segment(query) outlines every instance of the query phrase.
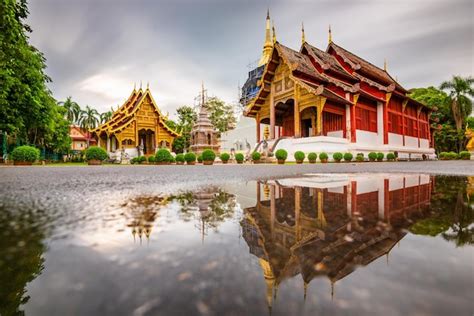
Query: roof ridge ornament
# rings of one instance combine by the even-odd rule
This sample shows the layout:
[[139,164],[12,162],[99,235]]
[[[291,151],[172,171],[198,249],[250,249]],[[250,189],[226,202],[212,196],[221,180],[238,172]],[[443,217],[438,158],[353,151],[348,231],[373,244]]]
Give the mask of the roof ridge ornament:
[[328,34],[328,44],[331,44],[332,42],[332,33],[331,26],[329,23]]
[[302,34],[301,36],[302,36],[301,40],[302,38],[302,45],[304,45],[305,41],[306,43],[305,37],[304,22],[302,22],[302,26],[301,30]]
[[385,57],[384,62],[384,71],[387,72],[387,61]]
[[142,90],[142,80],[140,80],[140,90]]
[[272,22],[272,35],[273,43],[274,45],[277,41],[276,37],[276,33],[273,19]]

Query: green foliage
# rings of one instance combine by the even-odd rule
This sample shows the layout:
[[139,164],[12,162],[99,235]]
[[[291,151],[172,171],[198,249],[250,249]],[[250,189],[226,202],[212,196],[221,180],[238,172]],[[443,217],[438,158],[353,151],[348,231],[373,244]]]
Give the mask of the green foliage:
[[189,163],[195,162],[196,160],[196,156],[193,152],[189,152],[187,153],[186,153],[184,157],[186,162]]
[[175,156],[174,158],[171,154],[168,161],[170,163],[175,163],[176,161]]
[[180,153],[178,154],[177,154],[175,158],[176,162],[183,163],[185,162],[185,158],[184,154]]
[[329,157],[327,153],[323,152],[319,155],[320,160],[323,161],[328,159]]
[[15,161],[24,162],[34,162],[39,159],[40,155],[40,151],[36,148],[31,146],[28,146],[24,145],[26,146],[21,146],[17,147],[12,151],[11,155],[11,159]]
[[176,130],[182,134],[174,140],[173,145],[173,150],[178,153],[183,152],[186,148],[186,150],[190,148],[191,135],[190,133],[192,129],[193,125],[197,119],[197,114],[192,107],[186,106],[180,106],[176,111],[178,118],[176,125]]
[[344,159],[347,163],[348,162],[352,161],[353,157],[353,154],[348,152],[349,153],[345,153],[344,155]]
[[108,111],[104,112],[99,115],[100,124],[106,123],[108,121],[112,118],[113,114],[113,110]]
[[138,158],[140,157],[135,157],[131,159],[130,162],[132,164],[138,164],[139,163],[139,159]]
[[146,156],[142,156],[138,157],[138,159],[139,163],[143,163],[143,162],[147,161],[147,160]]
[[474,78],[470,77],[465,78],[458,76],[453,76],[452,80],[443,82],[440,86],[440,89],[449,91],[449,103],[451,107],[451,111],[457,131],[461,131],[463,129],[466,118],[472,113],[472,101],[473,100],[469,99],[474,97],[474,89],[472,86],[474,83]]
[[387,160],[390,161],[391,161],[395,160],[396,157],[394,153],[388,153],[386,156]]
[[207,149],[202,152],[202,160],[205,161],[214,161],[216,157],[216,155],[214,151],[210,149]]
[[463,160],[470,160],[471,155],[470,152],[466,151],[461,151],[459,154],[459,158]]
[[333,160],[337,161],[338,162],[342,160],[343,158],[343,154],[339,152],[335,152],[333,155]]
[[456,160],[458,158],[458,154],[455,152],[451,152],[447,153],[447,158],[450,160]]
[[58,102],[58,105],[62,106],[64,108],[65,112],[65,117],[70,124],[76,124],[79,118],[81,110],[79,104],[74,101],[73,101],[71,96],[70,96],[64,101]]
[[261,154],[259,152],[255,151],[256,152],[253,152],[251,156],[253,162],[254,161],[259,161],[261,158]]
[[210,119],[216,129],[221,133],[227,131],[233,127],[236,123],[236,119],[234,113],[234,109],[231,104],[227,104],[223,101],[216,97],[212,97],[208,99],[206,104]]
[[317,155],[316,153],[312,152],[311,151],[308,155],[308,159],[310,162],[314,162],[316,161],[318,156]]
[[277,160],[286,160],[288,156],[288,154],[286,150],[282,149],[278,149],[275,153],[275,158],[276,156]]
[[237,153],[236,155],[235,153],[235,158],[237,162],[243,162],[245,157],[244,156],[242,153]]
[[155,156],[153,155],[148,157],[148,162],[150,163],[154,163],[156,160]]
[[296,161],[302,161],[305,159],[305,155],[304,152],[300,151],[297,151],[294,153],[294,157]]
[[471,116],[467,118],[466,121],[466,126],[470,129],[474,129],[474,117],[472,116]]
[[[183,153],[185,149],[189,148],[189,144],[187,144],[186,139],[186,137],[182,135],[177,137],[173,140],[172,147],[173,151],[177,153]],[[186,147],[187,145],[188,147]]]
[[197,161],[200,163],[202,163],[203,160],[202,155],[203,154],[201,154],[197,156]]
[[221,160],[226,162],[230,159],[230,155],[227,153],[222,153],[220,156],[220,158]]
[[444,124],[440,125],[434,134],[436,150],[438,152],[446,151],[445,152],[453,151],[457,151],[461,148],[462,150],[464,143],[465,136],[463,130],[457,131],[453,125],[449,123]]
[[362,153],[357,153],[356,157],[356,161],[361,162],[365,161],[364,160],[364,154]]
[[102,161],[108,158],[107,152],[102,148],[101,147],[93,146],[92,146],[85,150],[85,160],[98,160]]
[[171,162],[173,157],[169,151],[170,150],[168,150],[164,148],[160,148],[155,155],[155,161],[159,163],[164,163]]
[[383,161],[384,157],[384,154],[382,152],[378,152],[377,155],[377,161]]
[[368,155],[369,160],[371,161],[375,161],[377,158],[377,153],[375,152],[370,152]]

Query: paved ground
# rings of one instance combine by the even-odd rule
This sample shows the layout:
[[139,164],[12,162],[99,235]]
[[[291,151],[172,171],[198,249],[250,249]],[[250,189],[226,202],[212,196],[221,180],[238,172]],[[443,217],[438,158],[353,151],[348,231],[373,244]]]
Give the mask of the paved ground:
[[421,162],[393,162],[371,163],[342,163],[290,165],[224,165],[204,166],[200,165],[192,166],[149,166],[145,165],[135,166],[63,166],[59,167],[49,166],[17,167],[0,167],[0,196],[6,191],[24,189],[33,186],[60,186],[94,189],[104,189],[108,188],[144,186],[148,185],[165,187],[175,185],[209,183],[219,183],[231,181],[248,181],[258,179],[289,177],[309,173],[367,173],[372,172],[381,173],[423,173],[453,175],[474,175],[474,161],[433,161]]

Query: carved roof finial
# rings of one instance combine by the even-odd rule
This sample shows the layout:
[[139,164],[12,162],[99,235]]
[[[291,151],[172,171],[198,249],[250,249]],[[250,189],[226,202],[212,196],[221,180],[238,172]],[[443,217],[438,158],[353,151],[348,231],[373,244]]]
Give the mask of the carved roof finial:
[[277,40],[276,37],[276,33],[273,19],[272,22],[272,31],[273,43],[275,44]]
[[142,90],[142,80],[140,80],[140,90]]
[[384,71],[387,71],[387,61],[388,60],[384,59]]
[[304,23],[302,22],[301,26],[302,24],[301,33],[302,31],[301,35],[302,45],[306,42],[305,38]]
[[134,82],[134,86],[133,90],[136,91],[136,82]]
[[149,90],[149,82],[147,82],[147,88],[145,89]]
[[332,35],[331,26],[329,23],[328,36],[328,43],[331,44],[332,42]]

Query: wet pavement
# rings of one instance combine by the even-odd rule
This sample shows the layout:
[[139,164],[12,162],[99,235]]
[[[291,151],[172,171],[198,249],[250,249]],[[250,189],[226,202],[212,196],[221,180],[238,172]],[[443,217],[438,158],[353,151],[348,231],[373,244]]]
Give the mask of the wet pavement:
[[[390,163],[390,167],[405,172],[390,174],[369,168],[382,168],[384,164],[329,164],[325,166],[150,166],[52,167],[0,168],[0,315],[9,315],[24,311],[28,315],[400,315],[472,315],[474,287],[474,176],[436,176],[429,174],[460,167],[445,162],[421,163]],[[320,168],[337,169],[338,173],[320,174]],[[472,173],[470,161],[459,172]],[[356,168],[364,173],[348,173],[346,168]]]

